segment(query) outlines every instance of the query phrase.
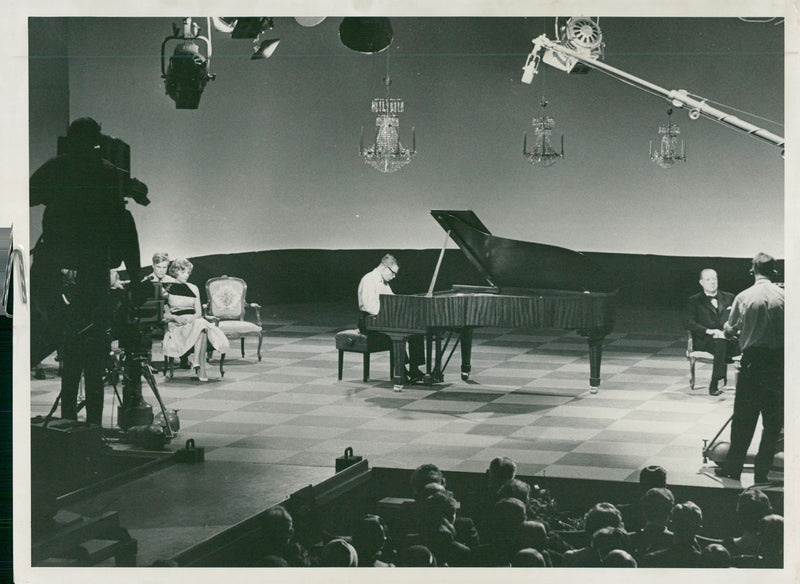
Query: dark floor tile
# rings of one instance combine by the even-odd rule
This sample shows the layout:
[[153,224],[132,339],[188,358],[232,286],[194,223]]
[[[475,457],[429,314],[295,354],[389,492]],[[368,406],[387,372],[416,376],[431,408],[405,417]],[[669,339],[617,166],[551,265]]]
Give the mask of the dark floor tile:
[[579,417],[557,416],[546,416],[546,415],[536,420],[536,426],[557,427],[569,427],[593,429],[600,429],[605,428],[616,420],[616,418],[591,418]]
[[673,377],[678,376],[682,376],[688,374],[688,361],[686,371],[680,370],[676,368],[663,368],[643,366],[632,366],[624,373],[638,375],[665,376],[669,376]]
[[263,399],[274,394],[272,392],[246,391],[238,390],[215,389],[194,396],[192,399],[230,400],[251,402]]
[[616,455],[589,453],[571,453],[567,454],[562,458],[554,462],[555,465],[581,466],[611,468],[638,468],[643,467],[648,458],[644,456]]
[[476,412],[489,412],[505,414],[524,414],[545,411],[552,409],[552,406],[545,405],[525,404],[493,403],[489,403],[473,411]]
[[567,406],[592,407],[601,407],[633,410],[641,404],[641,400],[608,399],[602,397],[598,397],[598,395],[587,397],[580,396],[573,399]]
[[491,393],[487,392],[468,392],[453,390],[439,390],[423,398],[429,400],[460,401],[483,402],[490,402],[503,395],[498,392]]
[[191,427],[191,431],[199,433],[226,434],[230,434],[253,435],[269,427],[269,424],[259,424],[235,422],[222,422],[205,421]]
[[522,449],[543,451],[570,452],[584,442],[580,441],[551,439],[545,439],[537,437],[521,438],[510,437],[500,441],[492,446],[493,449],[497,449],[522,450]]
[[640,442],[650,444],[668,444],[676,437],[674,434],[660,433],[650,433],[629,431],[611,430],[603,430],[592,438],[593,441],[603,441],[633,443]]
[[519,430],[522,426],[510,424],[501,424],[481,423],[468,430],[466,433],[469,434],[495,436],[507,436]]
[[289,450],[305,450],[312,449],[323,440],[317,439],[296,437],[274,436],[247,436],[247,437],[227,445],[228,447],[262,449]]
[[260,401],[251,403],[237,409],[236,411],[243,412],[263,412],[272,413],[295,414],[302,414],[308,412],[312,406],[304,403],[292,403],[270,402]]

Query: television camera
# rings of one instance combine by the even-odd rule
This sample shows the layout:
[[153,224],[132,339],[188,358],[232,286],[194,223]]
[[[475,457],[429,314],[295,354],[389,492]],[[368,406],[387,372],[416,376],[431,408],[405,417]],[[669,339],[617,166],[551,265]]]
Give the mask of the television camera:
[[[155,330],[163,326],[164,291],[160,283],[146,283],[131,284],[130,288],[115,290],[115,316],[111,330],[112,339],[118,340],[118,349],[111,353],[105,382],[112,385],[120,403],[117,409],[117,426],[127,433],[122,439],[149,449],[160,449],[174,437],[179,427],[177,412],[167,410],[159,393],[150,361],[152,357],[152,338]],[[159,404],[160,412],[154,415],[152,406],[145,401],[142,392],[144,378]],[[122,381],[122,398],[117,392],[117,385]]]

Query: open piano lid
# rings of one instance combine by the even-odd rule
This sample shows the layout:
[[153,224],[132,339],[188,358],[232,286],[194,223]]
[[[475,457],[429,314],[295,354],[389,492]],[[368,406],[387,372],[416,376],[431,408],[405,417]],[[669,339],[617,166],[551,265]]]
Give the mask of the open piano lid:
[[494,287],[509,288],[547,289],[586,292],[611,292],[619,288],[610,274],[581,253],[557,246],[521,241],[493,236],[473,211],[432,210],[431,214],[457,244],[485,279]]

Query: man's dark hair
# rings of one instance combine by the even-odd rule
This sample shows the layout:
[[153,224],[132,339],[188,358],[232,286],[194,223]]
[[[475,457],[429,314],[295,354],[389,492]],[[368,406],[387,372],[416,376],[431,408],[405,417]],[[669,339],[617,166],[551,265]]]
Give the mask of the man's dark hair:
[[620,512],[613,504],[606,502],[601,502],[594,505],[584,516],[584,531],[591,536],[596,531],[605,527],[618,527],[622,525],[622,517]]
[[702,527],[703,523],[702,509],[690,500],[675,506],[672,512],[672,519],[671,524],[673,533],[681,535],[696,535]]
[[732,565],[732,558],[730,552],[721,544],[714,543],[716,544],[710,544],[703,548],[700,559],[700,567],[705,568],[730,568]]
[[422,503],[422,510],[425,516],[430,519],[436,519],[443,518],[451,520],[455,514],[458,508],[458,503],[451,493],[446,492],[438,492],[431,495],[424,499]]
[[765,276],[772,279],[777,275],[776,262],[773,257],[760,251],[752,260],[752,273],[754,274]]
[[497,493],[497,499],[508,498],[514,498],[518,499],[527,505],[529,501],[531,488],[529,484],[521,480],[515,478],[507,481],[500,487]]
[[651,488],[666,488],[667,471],[662,467],[657,465],[651,465],[641,469],[639,476],[639,484],[642,492],[645,492]]
[[767,495],[760,490],[756,489],[749,489],[742,492],[739,496],[736,509],[736,514],[743,529],[751,532],[755,532],[759,520],[772,512],[772,505]]
[[629,538],[628,534],[623,528],[617,527],[605,527],[595,531],[591,537],[591,547],[599,554],[601,558],[606,556],[609,552],[615,549],[627,550],[629,543]]
[[419,466],[413,472],[409,481],[415,498],[418,495],[424,486],[430,483],[438,483],[444,485],[445,481],[444,477],[440,469],[435,465],[431,463],[427,463]]
[[651,488],[642,497],[640,501],[642,511],[644,516],[647,521],[653,521],[664,522],[668,521],[674,505],[674,496],[670,490],[665,488]]
[[77,150],[90,150],[100,144],[101,134],[101,128],[100,124],[90,117],[85,117],[74,120],[70,125],[66,134],[71,147]]
[[291,516],[285,508],[279,505],[276,505],[268,510],[264,515],[262,521],[262,527],[266,543],[274,545],[282,545],[289,541],[293,534],[293,521]]
[[500,485],[514,478],[517,470],[516,465],[512,459],[508,457],[495,457],[490,463],[487,473],[491,484]]

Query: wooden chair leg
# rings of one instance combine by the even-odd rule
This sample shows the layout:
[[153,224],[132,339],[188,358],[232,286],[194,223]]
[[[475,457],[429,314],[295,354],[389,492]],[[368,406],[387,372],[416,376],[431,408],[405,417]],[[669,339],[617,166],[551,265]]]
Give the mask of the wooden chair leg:
[[245,356],[245,338],[243,337],[242,336],[240,340],[241,342],[241,355],[243,359]]
[[370,352],[365,352],[363,355],[363,382],[367,382],[369,378],[370,356]]
[[224,377],[224,367],[225,353],[221,353],[220,356],[220,362],[219,366],[220,374],[221,377]]
[[393,350],[389,350],[390,369],[389,378],[391,379],[394,373],[394,355]]
[[262,347],[263,335],[260,333],[258,337],[258,344],[257,353],[258,361],[261,362],[262,358],[261,349]]
[[690,388],[693,390],[695,386],[695,368],[696,360],[690,358],[689,363],[690,361]]
[[343,372],[343,354],[344,352],[341,348],[338,353],[338,380],[342,380]]

